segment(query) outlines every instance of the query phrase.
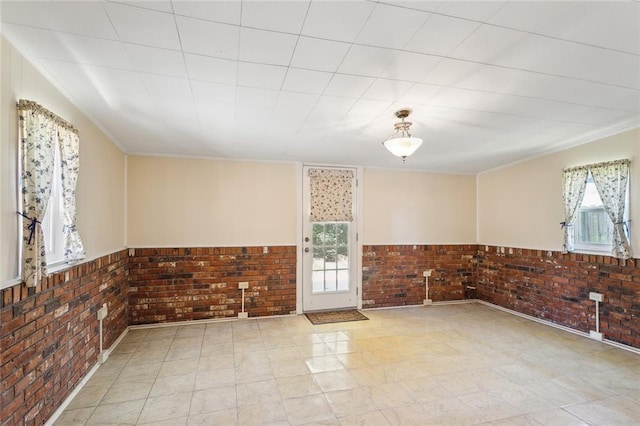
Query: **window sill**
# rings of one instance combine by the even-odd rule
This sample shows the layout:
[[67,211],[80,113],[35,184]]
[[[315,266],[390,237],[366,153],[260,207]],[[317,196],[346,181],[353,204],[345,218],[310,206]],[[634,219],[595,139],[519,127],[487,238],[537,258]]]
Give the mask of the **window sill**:
[[80,263],[80,261],[76,261],[68,262],[62,261],[60,262],[53,263],[47,265],[47,274],[52,274],[61,272],[79,263]]
[[595,255],[604,256],[611,256],[611,249],[603,250],[583,249],[578,249],[574,248],[574,250],[570,253],[581,254]]

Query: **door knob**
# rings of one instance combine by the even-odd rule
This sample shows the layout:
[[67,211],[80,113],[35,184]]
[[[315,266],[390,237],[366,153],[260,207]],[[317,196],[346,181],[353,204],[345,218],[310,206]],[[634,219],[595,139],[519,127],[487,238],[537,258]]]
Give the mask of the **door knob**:
[[305,253],[308,253],[309,252],[309,248],[307,247],[305,247],[304,250]]
[[305,242],[309,242],[309,237],[305,237],[304,240]]

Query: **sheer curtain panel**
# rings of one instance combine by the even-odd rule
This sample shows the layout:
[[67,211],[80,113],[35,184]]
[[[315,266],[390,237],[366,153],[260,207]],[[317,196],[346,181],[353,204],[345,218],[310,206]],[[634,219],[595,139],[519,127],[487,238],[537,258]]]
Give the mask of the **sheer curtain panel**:
[[567,253],[573,251],[574,233],[573,223],[577,209],[581,204],[583,199],[588,177],[588,167],[575,167],[573,168],[565,169],[563,175],[563,193],[564,215],[564,220],[562,224],[564,231],[563,253]]
[[86,257],[84,250],[83,244],[77,229],[76,222],[77,217],[76,210],[76,190],[79,168],[79,138],[78,134],[60,125],[58,129],[60,151],[61,165],[62,203],[62,208],[61,217],[63,225],[64,239],[64,255],[65,261],[70,262],[81,260]]
[[594,183],[602,201],[603,206],[609,217],[613,223],[612,256],[622,259],[628,259],[632,256],[631,249],[625,230],[626,223],[624,217],[626,206],[626,199],[630,164],[629,160],[621,160],[589,166],[593,179]]
[[21,147],[21,184],[23,228],[22,249],[22,279],[28,287],[36,286],[40,281],[41,277],[46,274],[46,264],[44,240],[41,223],[44,217],[51,194],[51,188],[53,176],[55,142],[57,130],[57,126],[55,122],[49,119],[47,112],[35,103],[21,100],[18,104],[19,126],[19,135]]

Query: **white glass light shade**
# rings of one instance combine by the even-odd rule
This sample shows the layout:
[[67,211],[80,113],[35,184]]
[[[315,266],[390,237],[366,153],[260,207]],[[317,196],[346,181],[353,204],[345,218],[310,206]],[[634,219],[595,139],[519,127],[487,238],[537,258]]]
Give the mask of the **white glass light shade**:
[[415,152],[419,148],[423,142],[421,138],[413,137],[399,137],[393,138],[393,137],[382,143],[393,155],[403,158],[409,156]]

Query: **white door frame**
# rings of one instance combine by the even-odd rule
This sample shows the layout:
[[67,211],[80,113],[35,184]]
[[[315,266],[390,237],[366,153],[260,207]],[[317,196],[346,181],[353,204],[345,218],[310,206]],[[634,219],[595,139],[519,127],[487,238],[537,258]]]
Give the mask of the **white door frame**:
[[303,251],[304,247],[303,242],[304,235],[303,230],[303,214],[304,210],[303,201],[303,166],[335,168],[351,168],[356,170],[356,239],[355,277],[357,309],[362,309],[362,260],[363,250],[362,237],[363,217],[362,213],[363,207],[363,168],[358,166],[317,164],[315,163],[296,163],[296,188],[297,210],[296,243],[297,254],[296,257],[296,314],[303,314]]

